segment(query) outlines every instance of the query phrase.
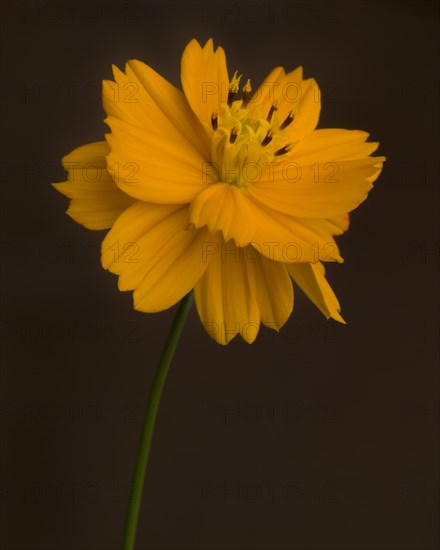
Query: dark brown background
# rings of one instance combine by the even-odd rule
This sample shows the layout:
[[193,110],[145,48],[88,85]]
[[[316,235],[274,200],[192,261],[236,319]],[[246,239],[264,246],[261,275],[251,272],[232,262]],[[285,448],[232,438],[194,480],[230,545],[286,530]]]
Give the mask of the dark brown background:
[[211,36],[226,49],[231,71],[237,68],[257,84],[276,63],[291,69],[302,63],[306,76],[315,76],[324,93],[320,126],[367,129],[389,159],[373,193],[352,217],[351,231],[339,241],[346,264],[329,267],[329,278],[340,299],[348,327],[329,322],[297,291],[295,312],[279,336],[264,329],[252,347],[238,340],[223,348],[204,334],[194,310],[186,327],[164,393],[147,477],[137,548],[150,550],[425,550],[437,548],[438,465],[437,316],[438,237],[437,232],[438,164],[438,9],[435,2],[268,2],[256,0],[242,3],[188,2],[2,2],[1,102],[3,113],[1,160],[2,248],[2,518],[1,541],[5,550],[112,550],[120,547],[128,488],[148,386],[174,311],[149,316],[133,311],[131,293],[118,293],[116,277],[100,269],[98,252],[103,233],[86,231],[64,214],[68,202],[48,185],[65,177],[58,159],[78,145],[101,139],[105,128],[99,95],[101,78],[111,78],[111,66],[132,58],[142,59],[178,86],[180,54],[192,36],[204,41]]

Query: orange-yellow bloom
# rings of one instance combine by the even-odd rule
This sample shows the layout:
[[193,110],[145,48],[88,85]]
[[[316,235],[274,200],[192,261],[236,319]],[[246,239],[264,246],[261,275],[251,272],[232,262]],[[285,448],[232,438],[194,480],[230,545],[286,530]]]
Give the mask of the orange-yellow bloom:
[[274,69],[254,94],[249,80],[243,82],[237,72],[230,78],[223,49],[214,50],[212,39],[203,47],[193,39],[184,50],[181,65],[182,92],[148,66],[137,60],[128,61],[124,73],[114,67],[114,81],[103,82],[103,103],[110,132],[104,141],[81,146],[62,159],[69,176],[68,181],[53,185],[71,200],[67,213],[76,221],[90,229],[110,229],[102,244],[102,266],[119,276],[119,289],[134,291],[134,308],[148,313],[168,309],[194,288],[197,311],[208,333],[219,343],[226,344],[238,333],[248,342],[254,341],[261,323],[278,331],[290,316],[293,306],[293,279],[325,316],[343,322],[338,301],[326,280],[322,261],[343,262],[334,238],[348,229],[349,213],[364,200],[381,170],[384,157],[370,157],[379,144],[367,142],[367,132],[333,129],[316,130],[320,111],[320,92],[314,79],[303,79],[301,67],[287,73],[280,66]]

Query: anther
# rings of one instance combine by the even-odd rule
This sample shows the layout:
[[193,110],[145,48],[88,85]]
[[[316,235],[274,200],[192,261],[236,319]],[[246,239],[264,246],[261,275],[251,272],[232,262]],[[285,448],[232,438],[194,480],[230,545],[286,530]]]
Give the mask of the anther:
[[248,79],[245,85],[242,90],[242,108],[246,108],[250,100],[251,94],[252,88],[251,90],[250,80]]
[[237,72],[236,70],[231,80],[229,85],[229,89],[227,101],[228,106],[231,107],[234,100],[234,98],[237,93],[239,89],[239,83],[242,75],[241,75],[237,77],[238,70]]
[[277,109],[277,108],[273,103],[270,108],[269,112],[267,116],[267,121],[270,122],[271,122],[272,117],[274,113]]
[[262,142],[261,143],[262,146],[265,146],[271,142],[273,138],[273,131],[271,130],[269,130],[266,135]]
[[290,111],[288,115],[279,128],[281,130],[283,130],[289,126],[294,119],[295,117],[295,113],[294,115],[293,111]]
[[279,156],[287,153],[292,149],[292,145],[290,144],[291,145],[286,145],[274,152],[275,157],[276,156]]
[[211,123],[213,130],[217,130],[218,126],[218,118],[217,111],[214,111],[211,116]]
[[231,131],[229,140],[231,144],[235,143],[236,140],[239,132],[238,128],[234,127]]

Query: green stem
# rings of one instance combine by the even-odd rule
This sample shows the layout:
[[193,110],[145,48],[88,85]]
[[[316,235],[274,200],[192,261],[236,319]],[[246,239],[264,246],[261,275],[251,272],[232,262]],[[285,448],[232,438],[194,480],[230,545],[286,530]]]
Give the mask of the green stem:
[[133,550],[135,541],[145,475],[158,408],[166,377],[185,322],[193,302],[193,292],[189,292],[181,301],[162,352],[152,384],[149,395],[138,448],[129,501],[124,534],[123,550]]

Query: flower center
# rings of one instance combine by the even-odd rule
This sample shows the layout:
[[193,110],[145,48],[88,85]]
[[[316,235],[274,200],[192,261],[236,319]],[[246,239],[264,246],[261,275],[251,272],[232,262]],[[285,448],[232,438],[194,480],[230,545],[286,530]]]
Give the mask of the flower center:
[[268,169],[280,156],[289,152],[295,144],[288,141],[284,131],[294,121],[295,115],[294,110],[290,111],[286,118],[280,121],[277,113],[278,109],[275,100],[268,108],[263,104],[256,104],[252,105],[250,81],[248,79],[242,90],[242,99],[235,99],[238,92],[241,76],[237,76],[237,70],[229,84],[227,103],[221,104],[220,112],[213,112],[211,118],[213,132],[211,142],[211,152],[212,164],[217,172],[219,180],[240,187],[244,187],[255,182],[260,178],[263,171]]

